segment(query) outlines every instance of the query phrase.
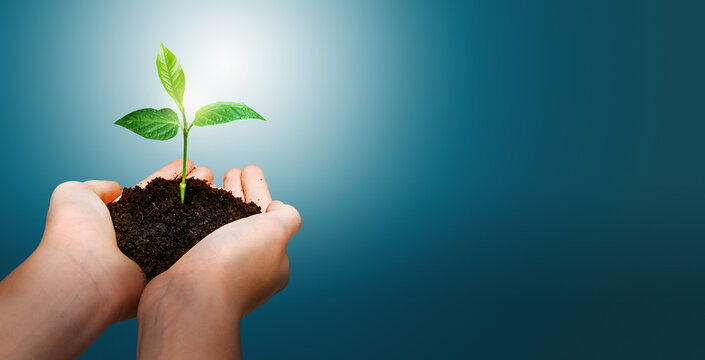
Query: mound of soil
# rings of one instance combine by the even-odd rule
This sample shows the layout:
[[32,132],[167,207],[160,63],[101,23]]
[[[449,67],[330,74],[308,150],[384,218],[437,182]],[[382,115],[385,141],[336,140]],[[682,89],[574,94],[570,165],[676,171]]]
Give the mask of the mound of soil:
[[235,197],[228,191],[211,187],[207,182],[195,179],[187,179],[185,202],[180,203],[179,186],[181,178],[171,180],[156,178],[143,188],[137,187],[123,189],[121,199],[108,205],[116,233],[118,246],[123,253],[138,264],[144,272],[148,281],[165,271],[192,247],[209,234],[220,227],[241,218],[260,213],[260,207],[252,202],[246,203],[241,199]]

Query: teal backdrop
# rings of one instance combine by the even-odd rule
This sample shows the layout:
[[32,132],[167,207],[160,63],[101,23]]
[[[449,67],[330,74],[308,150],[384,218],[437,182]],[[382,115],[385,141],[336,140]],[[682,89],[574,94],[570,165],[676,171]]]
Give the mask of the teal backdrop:
[[[193,130],[190,139],[190,157],[199,165],[212,166],[219,183],[226,169],[255,163],[264,169],[274,197],[296,205],[303,217],[303,228],[290,243],[291,277],[288,288],[249,316],[242,323],[244,357],[251,359],[686,359],[705,358],[705,72],[705,5],[695,1],[353,1],[125,1],[7,1],[0,3],[0,90],[2,142],[0,277],[7,274],[30,254],[41,238],[49,197],[55,185],[68,180],[112,179],[128,187],[181,154],[178,138],[162,143],[141,138],[111,123],[136,108],[174,106],[157,79],[155,57],[162,41],[177,55],[185,70],[187,113],[213,101],[244,101],[268,119]],[[135,356],[137,329],[135,319],[111,326],[80,359],[126,359]]]

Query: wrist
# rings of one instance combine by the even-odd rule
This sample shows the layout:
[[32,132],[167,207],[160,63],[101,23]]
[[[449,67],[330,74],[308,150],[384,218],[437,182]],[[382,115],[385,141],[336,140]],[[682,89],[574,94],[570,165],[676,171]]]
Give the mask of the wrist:
[[138,348],[138,358],[159,359],[197,358],[219,359],[224,358],[230,359],[239,356],[239,325],[242,314],[217,287],[208,284],[208,280],[192,281],[166,272],[153,279],[145,289],[140,300],[137,317],[139,329]]
[[109,324],[128,319],[135,316],[139,297],[145,285],[144,275],[138,265],[125,256],[117,249],[74,249],[54,246],[49,242],[43,241],[35,252],[40,267],[47,270],[47,275],[52,274],[60,287],[77,289],[75,291],[91,292],[91,298],[98,303],[99,313]]
[[144,290],[140,299],[138,311],[138,318],[144,318],[160,312],[159,316],[173,317],[177,314],[185,312],[196,312],[206,316],[214,314],[226,322],[237,322],[243,317],[243,312],[235,299],[229,294],[227,289],[211,279],[182,272],[176,273],[172,269],[151,280]]

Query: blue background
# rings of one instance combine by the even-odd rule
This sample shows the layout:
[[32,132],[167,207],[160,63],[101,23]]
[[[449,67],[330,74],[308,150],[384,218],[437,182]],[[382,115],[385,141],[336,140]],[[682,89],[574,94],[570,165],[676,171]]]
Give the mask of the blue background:
[[[245,358],[361,359],[421,358],[705,358],[705,147],[704,7],[697,2],[619,1],[382,1],[328,2],[310,0],[293,2],[120,1],[4,2],[0,5],[2,142],[0,275],[4,276],[30,254],[41,237],[48,200],[55,185],[67,180],[113,179],[128,187],[181,154],[179,139],[163,143],[145,140],[111,123],[136,108],[173,106],[158,80],[153,60],[162,41],[178,56],[185,70],[187,111],[217,100],[243,100],[270,120],[194,130],[190,139],[190,156],[197,164],[210,165],[219,179],[228,168],[258,163],[265,171],[274,197],[295,205],[303,215],[303,229],[290,243],[291,279],[288,288],[243,321],[243,346]],[[81,359],[123,359],[135,356],[136,321],[113,325],[84,354]]]

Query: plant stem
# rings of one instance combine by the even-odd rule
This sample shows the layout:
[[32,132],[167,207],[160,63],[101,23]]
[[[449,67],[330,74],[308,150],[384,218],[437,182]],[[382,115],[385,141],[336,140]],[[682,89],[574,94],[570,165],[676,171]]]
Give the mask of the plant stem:
[[185,199],[186,181],[187,155],[187,150],[188,136],[189,130],[185,115],[183,108],[180,108],[183,119],[183,126],[182,130],[184,138],[183,157],[183,162],[182,179],[180,185],[179,184],[180,190],[180,197],[182,205]]

